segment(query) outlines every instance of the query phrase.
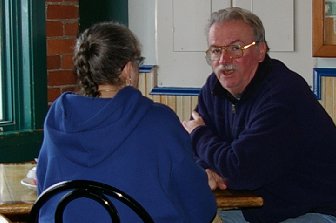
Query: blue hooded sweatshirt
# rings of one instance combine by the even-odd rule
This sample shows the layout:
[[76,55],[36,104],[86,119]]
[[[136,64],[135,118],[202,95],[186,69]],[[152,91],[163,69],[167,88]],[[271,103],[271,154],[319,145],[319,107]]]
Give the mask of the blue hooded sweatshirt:
[[[216,205],[214,197],[207,183],[207,177],[204,171],[196,165],[192,157],[192,151],[190,139],[174,112],[166,106],[156,103],[145,97],[137,90],[131,87],[124,87],[114,98],[98,98],[81,96],[67,92],[60,96],[52,105],[46,117],[44,128],[44,140],[40,151],[37,169],[38,187],[38,194],[53,184],[66,180],[81,179],[94,180],[111,185],[127,193],[138,201],[149,213],[155,222],[162,223],[195,222],[203,223],[210,222],[216,213]],[[100,205],[83,198],[74,201],[67,207],[64,218],[66,222],[110,222],[108,215]],[[40,214],[40,222],[54,222],[53,218],[56,203],[60,196],[47,203]],[[120,215],[124,222],[141,222],[130,209],[115,201]]]

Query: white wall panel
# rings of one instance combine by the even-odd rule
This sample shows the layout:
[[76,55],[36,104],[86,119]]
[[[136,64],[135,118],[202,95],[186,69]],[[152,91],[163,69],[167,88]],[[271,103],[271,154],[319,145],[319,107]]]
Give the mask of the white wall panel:
[[217,11],[221,9],[228,8],[226,7],[231,7],[231,0],[212,0],[212,12]]
[[129,28],[135,33],[139,40],[142,44],[142,53],[146,58],[144,62],[149,65],[153,65],[157,64],[156,57],[155,47],[156,39],[156,17],[155,0],[128,0]]
[[205,28],[207,21],[210,16],[211,12],[211,4],[209,4],[209,1],[199,0],[173,0],[173,8],[172,12],[173,20],[173,47],[175,52],[182,51],[184,52],[189,51],[194,51],[203,52],[207,45],[206,42],[206,37]]
[[[206,40],[205,25],[211,13],[210,9],[211,3],[210,1],[202,1],[207,3],[207,5],[202,4],[200,5],[192,4],[192,1],[184,0],[181,2],[189,2],[189,6],[178,3],[182,0],[157,0],[157,48],[156,48],[158,67],[158,85],[168,87],[192,87],[199,86],[204,82],[211,71],[210,67],[206,63],[204,57],[207,46]],[[190,31],[188,27],[195,27],[198,26],[197,30]],[[174,13],[174,8],[180,12]],[[202,15],[198,15],[200,11],[203,11]],[[183,25],[178,25],[176,24],[183,23]],[[179,27],[174,27],[174,23],[175,24]],[[205,6],[207,10],[203,10]],[[201,18],[206,21],[201,21]]]
[[270,48],[272,52],[285,51],[294,51],[294,4],[293,0],[233,0],[233,6],[237,6],[251,10],[253,12],[259,16],[263,23],[266,31],[266,39]]

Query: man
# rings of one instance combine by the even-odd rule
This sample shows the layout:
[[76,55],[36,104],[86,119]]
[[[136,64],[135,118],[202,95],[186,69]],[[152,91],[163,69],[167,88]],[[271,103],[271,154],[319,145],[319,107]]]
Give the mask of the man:
[[208,175],[210,188],[250,190],[264,198],[264,205],[260,208],[248,208],[236,211],[222,211],[221,216],[225,222],[310,222],[336,222],[336,127],[330,117],[316,99],[309,87],[302,77],[290,70],[282,62],[269,58],[263,23],[256,15],[246,10],[234,7],[214,12],[211,17],[208,32],[208,40],[209,48],[206,52],[206,58],[213,70],[200,92],[198,105],[192,115],[192,120],[182,122],[185,128],[190,133],[197,162],[205,168]]

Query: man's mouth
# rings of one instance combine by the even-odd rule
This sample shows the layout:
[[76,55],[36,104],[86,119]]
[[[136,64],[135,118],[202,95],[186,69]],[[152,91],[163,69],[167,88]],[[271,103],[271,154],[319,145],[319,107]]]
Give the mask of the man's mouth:
[[223,70],[224,75],[229,75],[234,72],[234,69],[227,69]]
[[218,73],[221,73],[226,76],[227,75],[229,75],[234,72],[235,68],[234,67],[232,64],[229,64],[225,65],[220,65],[218,68]]

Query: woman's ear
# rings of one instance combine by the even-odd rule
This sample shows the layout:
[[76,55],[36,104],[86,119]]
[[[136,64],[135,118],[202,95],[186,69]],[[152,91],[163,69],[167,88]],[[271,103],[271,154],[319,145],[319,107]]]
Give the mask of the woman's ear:
[[131,61],[127,62],[127,63],[122,71],[121,76],[123,76],[125,80],[130,79],[131,77],[133,66],[132,62]]
[[125,66],[123,70],[121,75],[124,80],[126,85],[129,86],[133,86],[134,88],[138,88],[139,81],[139,77],[138,68],[134,63],[134,62],[129,61]]
[[132,85],[132,80],[133,68],[134,70],[133,65],[133,64],[130,60],[125,66],[121,74],[121,75],[123,78],[125,82],[125,83],[127,86]]

